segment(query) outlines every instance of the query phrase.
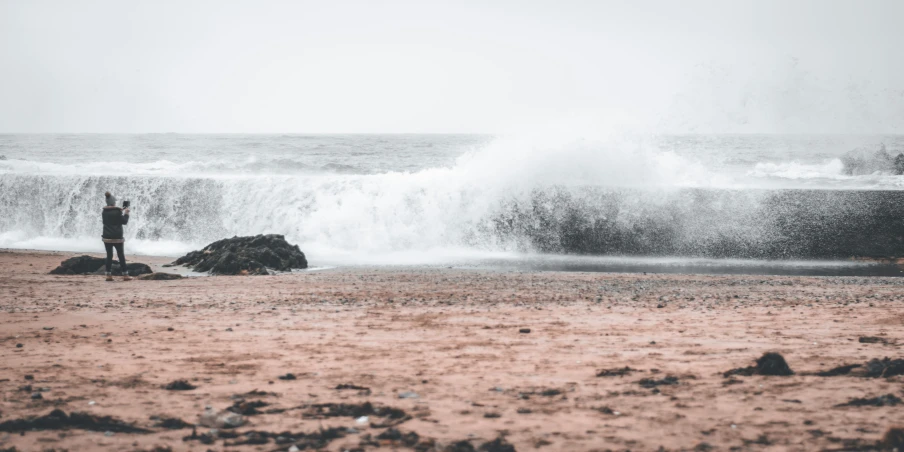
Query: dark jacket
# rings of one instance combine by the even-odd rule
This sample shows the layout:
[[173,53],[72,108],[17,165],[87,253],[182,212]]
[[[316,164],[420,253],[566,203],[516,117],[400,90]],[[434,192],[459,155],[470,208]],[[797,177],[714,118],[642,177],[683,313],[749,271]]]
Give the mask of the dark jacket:
[[123,239],[123,228],[122,226],[127,224],[129,219],[129,214],[123,214],[121,207],[108,206],[103,208],[102,214],[103,224],[103,231],[102,238],[107,239]]

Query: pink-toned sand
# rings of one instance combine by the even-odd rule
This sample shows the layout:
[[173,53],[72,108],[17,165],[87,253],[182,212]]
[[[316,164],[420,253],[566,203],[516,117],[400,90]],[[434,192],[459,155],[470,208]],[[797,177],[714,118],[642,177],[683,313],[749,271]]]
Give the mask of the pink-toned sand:
[[[387,429],[372,426],[386,420],[373,415],[364,426],[351,417],[312,418],[314,404],[366,402],[403,409],[411,418],[395,427],[402,433],[417,432],[421,449],[442,450],[465,439],[476,449],[501,436],[518,451],[531,450],[699,450],[812,450],[853,448],[876,443],[891,426],[904,424],[904,406],[836,407],[854,398],[891,394],[904,399],[902,377],[864,378],[854,375],[819,377],[807,373],[884,357],[904,358],[904,279],[650,275],[583,273],[520,273],[442,269],[341,269],[272,276],[205,277],[170,281],[104,282],[101,276],[52,276],[47,273],[70,253],[0,252],[0,422],[48,413],[54,409],[114,417],[154,431],[146,435],[78,430],[0,433],[0,449],[16,446],[19,450],[150,450],[157,445],[175,450],[286,450],[291,444],[231,445],[239,439],[217,439],[211,446],[182,439],[192,431],[156,428],[150,416],[175,417],[194,424],[207,405],[221,410],[233,404],[232,396],[256,389],[277,394],[252,398],[284,412],[248,416],[239,431],[314,432],[327,427],[355,428],[327,444],[325,450],[407,449],[401,443],[375,439]],[[723,371],[749,365],[767,350],[782,353],[796,374],[792,376],[742,376],[729,385]],[[640,379],[677,376],[679,384],[644,388]],[[160,386],[181,378],[199,387],[190,391],[167,391]],[[597,377],[598,370],[628,367],[638,370],[625,376]],[[355,384],[371,391],[335,390],[339,384]],[[860,343],[860,336],[875,336],[886,342]],[[161,265],[165,258],[133,259]],[[292,372],[298,379],[285,381],[276,377]],[[30,399],[42,387],[43,400]],[[408,391],[418,398],[399,398]],[[32,392],[18,390],[30,383]]]

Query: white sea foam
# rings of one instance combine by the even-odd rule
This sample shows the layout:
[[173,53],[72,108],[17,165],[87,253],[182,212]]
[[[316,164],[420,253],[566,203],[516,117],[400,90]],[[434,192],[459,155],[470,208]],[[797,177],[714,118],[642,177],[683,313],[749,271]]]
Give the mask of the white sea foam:
[[[23,231],[0,232],[0,248],[76,252],[104,253],[104,246],[99,236],[95,237],[63,237],[31,236]],[[153,240],[131,239],[127,241],[128,254],[155,256],[180,256],[194,249],[198,249],[199,245],[169,240]]]
[[812,164],[797,162],[799,161],[781,162],[767,162],[757,163],[749,175],[757,177],[774,177],[790,179],[800,179],[821,178],[838,179],[847,178],[842,173],[844,166],[841,160],[836,158],[824,162]]

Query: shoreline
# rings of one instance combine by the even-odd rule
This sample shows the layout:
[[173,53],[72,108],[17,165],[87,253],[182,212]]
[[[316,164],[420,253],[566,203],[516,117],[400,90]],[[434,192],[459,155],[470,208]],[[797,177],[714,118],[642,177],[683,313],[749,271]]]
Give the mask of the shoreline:
[[[351,271],[377,269],[397,271],[416,271],[422,269],[461,269],[482,271],[523,272],[580,272],[626,274],[724,275],[751,276],[819,276],[904,277],[904,259],[786,260],[731,259],[658,256],[641,257],[633,256],[609,256],[521,254],[504,257],[475,256],[471,259],[457,257],[445,262],[386,264],[382,265],[370,263],[363,264],[332,262],[310,267],[304,271],[316,271],[343,269]],[[185,276],[205,276],[180,267],[162,267],[176,260],[180,256],[170,256],[127,253],[127,260],[146,263],[156,272],[175,272]],[[5,248],[0,248],[1,252],[75,256],[86,255],[104,258],[106,253],[90,251],[84,252]]]
[[[274,439],[278,432],[315,433],[333,427],[340,437],[325,442],[323,450],[413,449],[387,435],[386,416],[327,416],[318,407],[338,403],[398,408],[407,414],[394,428],[404,435],[417,432],[419,445],[433,439],[436,451],[463,440],[475,448],[501,437],[518,450],[601,450],[764,449],[803,450],[864,447],[876,443],[889,428],[902,425],[895,406],[838,406],[854,399],[893,395],[902,399],[902,376],[869,379],[853,374],[822,378],[812,373],[875,359],[904,357],[904,278],[641,274],[512,271],[448,268],[342,268],[267,276],[217,276],[167,281],[103,282],[99,276],[53,276],[46,273],[66,257],[82,253],[0,251],[0,392],[0,422],[48,414],[52,409],[118,418],[152,433],[130,433],[75,430],[0,434],[0,448],[94,450],[150,450],[157,445],[179,450],[288,450]],[[246,417],[236,439],[221,428],[210,446],[191,438],[192,428],[167,430],[151,415],[197,423],[206,406],[222,409],[235,405],[238,397],[268,404]],[[765,352],[782,353],[795,375],[723,377],[725,371],[750,365]],[[262,444],[240,444],[250,431],[275,433]],[[173,392],[162,387],[181,378],[198,388]],[[615,376],[597,376],[602,370],[634,369]],[[208,427],[197,427],[198,436],[211,433]],[[348,384],[364,389],[335,389]],[[295,380],[278,379],[291,372]]]

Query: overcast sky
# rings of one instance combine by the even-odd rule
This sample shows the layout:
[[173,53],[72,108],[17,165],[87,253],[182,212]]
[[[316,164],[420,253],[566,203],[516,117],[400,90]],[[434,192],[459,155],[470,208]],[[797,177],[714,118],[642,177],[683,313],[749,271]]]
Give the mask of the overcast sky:
[[462,1],[156,1],[0,0],[0,132],[501,132],[522,126],[577,118],[663,132],[904,133],[904,0],[606,1]]

